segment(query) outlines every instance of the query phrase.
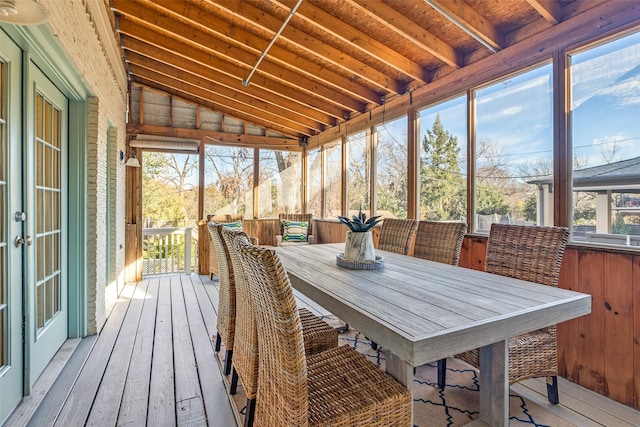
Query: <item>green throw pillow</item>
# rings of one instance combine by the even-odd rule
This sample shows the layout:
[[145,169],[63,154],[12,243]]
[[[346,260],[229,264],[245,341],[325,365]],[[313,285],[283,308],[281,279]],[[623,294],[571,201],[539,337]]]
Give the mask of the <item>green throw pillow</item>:
[[285,220],[283,223],[284,232],[283,235],[283,241],[290,242],[307,242],[308,227],[308,223],[303,221],[298,222]]

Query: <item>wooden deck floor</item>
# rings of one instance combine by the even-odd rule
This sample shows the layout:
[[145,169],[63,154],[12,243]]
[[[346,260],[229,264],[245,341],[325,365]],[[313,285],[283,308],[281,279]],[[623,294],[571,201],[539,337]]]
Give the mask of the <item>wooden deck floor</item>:
[[[58,353],[32,390],[32,394],[24,400],[4,426],[53,426],[70,427],[87,425],[100,426],[236,426],[235,420],[214,355],[211,337],[215,334],[217,299],[217,285],[206,276],[188,275],[173,275],[146,279],[138,284],[128,285],[110,315],[100,334],[80,340],[69,340]],[[579,426],[638,426],[640,413],[568,382],[560,381],[561,404],[548,409]],[[530,380],[513,386],[514,391],[547,407],[543,381]],[[319,314],[324,314],[322,308],[300,296],[300,304]]]

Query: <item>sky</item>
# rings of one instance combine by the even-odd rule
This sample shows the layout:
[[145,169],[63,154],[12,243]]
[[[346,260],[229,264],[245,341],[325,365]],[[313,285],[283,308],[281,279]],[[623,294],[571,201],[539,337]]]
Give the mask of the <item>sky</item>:
[[[576,153],[587,167],[609,161],[622,160],[640,155],[640,32],[589,50],[571,55],[571,116],[572,142]],[[553,124],[552,119],[553,93],[552,64],[546,64],[476,90],[476,141],[488,141],[496,147],[503,158],[513,165],[552,161]],[[421,136],[429,130],[438,112],[446,130],[457,136],[461,147],[466,143],[466,115],[465,95],[421,111]],[[462,149],[460,157],[465,158],[466,154]],[[615,157],[611,155],[615,145]]]

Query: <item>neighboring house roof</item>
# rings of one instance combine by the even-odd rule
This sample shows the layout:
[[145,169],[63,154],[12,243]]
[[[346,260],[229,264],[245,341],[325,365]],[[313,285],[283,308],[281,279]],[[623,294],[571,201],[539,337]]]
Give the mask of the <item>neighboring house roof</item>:
[[[585,191],[610,190],[624,191],[635,190],[640,190],[640,157],[634,158],[573,171],[573,186],[574,190]],[[552,176],[548,176],[543,178],[535,180],[527,181],[527,183],[539,185],[550,184],[554,181]]]

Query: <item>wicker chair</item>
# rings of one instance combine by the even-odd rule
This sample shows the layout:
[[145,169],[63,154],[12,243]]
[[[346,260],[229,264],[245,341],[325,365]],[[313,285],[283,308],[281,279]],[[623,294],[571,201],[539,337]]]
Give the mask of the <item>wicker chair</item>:
[[[212,227],[219,224],[228,223],[233,223],[239,221],[243,221],[243,214],[220,214],[218,215],[209,215],[207,219],[207,224],[212,240],[213,238],[212,231]],[[219,276],[218,258],[215,246],[211,239],[209,247],[209,274],[211,280],[215,276]],[[259,240],[255,237],[251,237],[252,244],[257,245]]]
[[[526,226],[497,224],[491,226],[488,242],[485,267],[487,272],[557,287],[563,254],[568,240],[568,229],[561,227]],[[556,325],[544,328],[509,339],[509,383],[512,384],[528,378],[547,377],[547,388],[548,400],[554,404],[558,404]],[[479,368],[479,353],[477,349],[455,356]],[[438,364],[438,377],[444,379],[446,367],[446,360],[440,360]],[[444,381],[438,385],[444,389]]]
[[[288,221],[305,222],[308,224],[307,235],[307,243],[311,244],[315,243],[312,226],[313,224],[312,218],[313,218],[312,214],[284,214],[280,213],[278,217],[280,226],[279,234],[276,235],[276,246],[283,246],[281,245],[288,242],[283,242],[284,231],[284,227],[283,222]],[[294,243],[299,243],[297,242],[291,242]]]
[[[232,378],[230,389],[230,394],[236,394],[238,380],[241,380],[247,399],[247,403],[245,415],[245,426],[252,426],[254,417],[258,384],[258,365],[259,365],[257,328],[252,307],[250,290],[246,282],[239,252],[241,244],[248,245],[252,244],[245,232],[223,229],[222,235],[230,256],[235,282],[237,308]],[[338,334],[336,330],[305,308],[299,308],[299,314],[303,330],[304,349],[307,355],[318,353],[338,346]]]
[[223,240],[222,231],[225,226],[219,225],[209,225],[209,229],[217,255],[218,260],[219,278],[219,296],[216,329],[217,331],[215,342],[215,351],[220,352],[222,342],[225,347],[224,368],[224,374],[228,375],[231,371],[236,324],[236,296],[235,281],[228,251],[225,249],[226,245]]
[[388,218],[383,221],[381,228],[378,245],[378,249],[406,255],[409,255],[416,233],[418,224],[417,220]]
[[352,348],[348,346],[340,346],[308,357],[304,353],[302,326],[288,277],[274,250],[240,244],[241,259],[251,292],[258,330],[260,359],[257,404],[255,422],[256,426],[314,426],[318,425],[401,426],[412,426],[412,397],[410,392]]
[[417,230],[414,248],[414,256],[417,257],[451,265],[458,265],[463,240],[467,230],[466,223],[455,222],[419,221]]

